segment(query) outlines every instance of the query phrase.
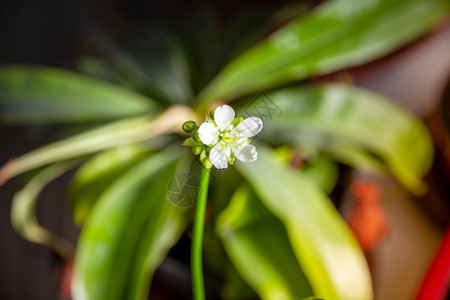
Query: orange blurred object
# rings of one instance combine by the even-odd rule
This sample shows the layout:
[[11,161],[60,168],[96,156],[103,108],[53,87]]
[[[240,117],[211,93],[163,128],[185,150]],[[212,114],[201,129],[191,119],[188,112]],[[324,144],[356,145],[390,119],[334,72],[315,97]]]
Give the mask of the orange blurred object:
[[387,230],[387,219],[380,200],[380,194],[379,187],[373,182],[366,180],[357,180],[352,183],[351,188],[351,192],[355,200],[355,203],[348,213],[346,217],[349,226],[353,232],[361,246],[364,252],[369,253],[379,243],[386,234]]

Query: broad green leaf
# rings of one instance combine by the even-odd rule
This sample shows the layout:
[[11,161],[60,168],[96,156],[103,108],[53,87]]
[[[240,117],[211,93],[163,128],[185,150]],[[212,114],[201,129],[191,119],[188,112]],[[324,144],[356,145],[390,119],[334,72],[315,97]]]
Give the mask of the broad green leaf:
[[0,169],[0,185],[13,177],[33,169],[47,165],[54,162],[62,161],[90,154],[104,150],[117,147],[145,141],[163,134],[180,132],[182,124],[187,120],[196,120],[196,116],[192,112],[190,108],[180,105],[173,105],[157,118],[147,117],[136,117],[114,122],[56,142],[49,144],[10,161]]
[[298,299],[312,295],[312,291],[297,261],[295,254],[291,248],[287,234],[282,223],[269,213],[248,187],[242,187],[236,191],[228,208],[224,210],[219,218],[217,230],[222,239],[228,254],[238,271],[252,288],[265,300],[292,299]]
[[240,163],[235,164],[237,168],[252,186],[258,196],[271,213],[281,220],[285,227],[293,250],[316,296],[329,300],[339,299],[346,300],[357,300],[372,299],[372,291],[369,271],[364,256],[355,239],[337,211],[323,192],[312,182],[297,172],[292,171],[285,164],[280,162],[272,151],[259,145],[258,150],[259,155],[258,160],[250,164]]
[[75,162],[72,161],[59,164],[55,164],[48,167],[41,171],[30,180],[22,189],[15,193],[12,203],[11,212],[11,221],[14,228],[21,236],[29,241],[46,245],[54,250],[65,259],[70,259],[73,254],[73,250],[71,244],[66,240],[56,234],[41,226],[37,220],[36,209],[36,203],[43,188],[52,181],[74,166]]
[[152,100],[143,96],[111,84],[67,71],[45,67],[15,66],[0,67],[0,124],[18,124],[68,122],[79,122],[105,120],[109,120],[146,113],[154,113],[160,111],[156,103]]
[[396,49],[427,31],[447,14],[450,6],[447,0],[332,0],[326,2],[311,13],[294,21],[276,32],[232,61],[210,84],[198,97],[202,107],[213,101],[233,99],[243,95],[264,90],[292,81],[315,75],[323,74],[344,68],[361,64],[379,57]]
[[368,164],[370,170],[382,164],[406,187],[415,192],[420,192],[424,189],[421,179],[428,170],[432,161],[433,151],[431,139],[427,130],[423,123],[410,113],[386,99],[378,95],[361,89],[339,84],[329,84],[322,86],[286,89],[270,94],[270,99],[277,107],[281,113],[271,119],[266,118],[266,123],[263,134],[264,138],[270,141],[287,143],[310,147],[315,147],[335,155],[344,162],[363,167]]
[[84,164],[77,172],[74,177],[69,193],[69,199],[75,222],[79,225],[83,224],[90,212],[93,206],[104,191],[114,180],[125,172],[135,164],[142,160],[149,151],[143,147],[136,145],[129,145],[103,152],[95,156]]
[[185,225],[183,210],[172,205],[167,198],[169,182],[176,175],[179,152],[168,150],[144,160],[127,171],[110,185],[95,205],[84,227],[80,237],[75,264],[74,285],[73,295],[75,299],[93,299],[97,300],[106,299],[110,300],[119,299],[144,299],[148,290],[152,274],[170,248],[176,241]]

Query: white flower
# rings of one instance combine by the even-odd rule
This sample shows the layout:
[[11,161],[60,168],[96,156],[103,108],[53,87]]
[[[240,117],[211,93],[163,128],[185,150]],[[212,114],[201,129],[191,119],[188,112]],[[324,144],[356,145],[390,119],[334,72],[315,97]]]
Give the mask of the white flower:
[[255,147],[250,144],[250,138],[254,136],[260,132],[263,126],[262,119],[255,117],[249,117],[238,124],[234,127],[235,114],[234,110],[228,105],[223,105],[216,108],[214,115],[214,120],[207,121],[200,125],[198,132],[200,140],[207,146],[212,147],[209,156],[211,163],[218,169],[224,169],[228,167],[228,163],[232,164],[235,157],[241,161],[246,162],[251,162],[257,160],[257,152]]

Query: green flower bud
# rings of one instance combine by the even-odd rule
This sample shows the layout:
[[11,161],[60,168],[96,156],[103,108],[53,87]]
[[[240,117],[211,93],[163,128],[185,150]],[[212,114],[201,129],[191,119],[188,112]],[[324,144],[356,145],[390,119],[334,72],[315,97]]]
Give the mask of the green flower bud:
[[196,131],[195,131],[192,136],[195,141],[197,142],[201,142],[201,139],[199,137],[199,133]]
[[187,121],[182,125],[182,129],[187,133],[192,133],[198,129],[199,128],[195,122],[193,121]]
[[203,166],[208,169],[212,168],[213,164],[210,162],[209,158],[205,158],[202,162]]
[[203,150],[204,146],[202,145],[198,145],[196,146],[195,146],[192,148],[193,152],[195,155],[199,155]]
[[200,157],[200,161],[204,162],[202,161],[207,158],[206,151],[205,150],[201,152]]

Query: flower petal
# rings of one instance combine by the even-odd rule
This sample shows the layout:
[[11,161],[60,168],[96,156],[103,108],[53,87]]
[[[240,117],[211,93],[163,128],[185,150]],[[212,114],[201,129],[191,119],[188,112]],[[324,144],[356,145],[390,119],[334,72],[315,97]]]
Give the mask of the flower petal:
[[210,152],[209,158],[212,164],[218,169],[226,169],[228,166],[227,156],[226,154],[227,150],[225,146],[220,144],[218,144],[212,148]]
[[229,106],[227,105],[223,105],[217,107],[214,113],[214,120],[219,128],[221,129],[219,130],[224,130],[228,127],[229,127],[231,123],[234,119],[235,117],[235,113],[233,109]]
[[250,117],[244,120],[236,126],[235,130],[239,133],[244,137],[248,138],[252,137],[256,135],[262,130],[263,126],[263,122],[260,118],[254,117]]
[[232,146],[232,150],[238,160],[245,162],[252,162],[256,160],[257,158],[257,152],[255,146],[252,145],[245,142],[239,142],[241,143],[237,143]]
[[204,122],[199,128],[198,131],[200,140],[206,145],[214,145],[218,142],[219,138],[219,132],[217,126],[216,126],[212,123],[208,122]]

